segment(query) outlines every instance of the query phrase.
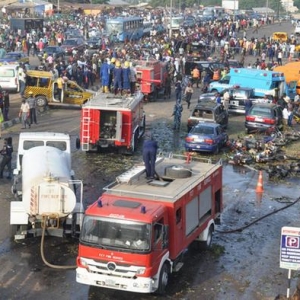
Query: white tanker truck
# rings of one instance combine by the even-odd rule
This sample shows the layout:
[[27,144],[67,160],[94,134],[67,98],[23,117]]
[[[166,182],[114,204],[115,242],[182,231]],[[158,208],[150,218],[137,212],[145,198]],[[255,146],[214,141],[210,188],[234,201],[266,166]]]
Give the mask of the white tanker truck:
[[71,167],[71,142],[69,134],[46,132],[25,132],[20,134],[17,157],[16,168],[14,171],[14,182],[12,187],[12,191],[17,200],[11,202],[10,213],[10,224],[14,227],[15,239],[22,239],[30,235],[37,236],[42,235],[45,227],[47,235],[60,236],[75,236],[79,234],[84,211],[82,203],[82,181],[78,180],[74,180],[74,173]]

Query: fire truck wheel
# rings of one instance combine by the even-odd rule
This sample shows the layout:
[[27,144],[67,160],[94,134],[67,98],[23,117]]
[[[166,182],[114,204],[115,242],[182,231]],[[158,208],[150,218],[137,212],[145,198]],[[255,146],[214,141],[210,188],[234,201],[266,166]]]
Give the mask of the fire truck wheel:
[[166,263],[165,262],[161,269],[159,279],[159,285],[157,290],[157,294],[162,295],[164,295],[166,292],[166,288],[168,283],[170,270],[169,265]]
[[213,228],[214,227],[210,226],[207,237],[207,239],[208,240],[199,242],[200,247],[202,250],[206,250],[210,248],[212,243],[213,229]]
[[181,166],[170,166],[172,167],[167,167],[165,170],[165,174],[167,177],[176,178],[186,178],[191,177],[192,173],[192,171]]

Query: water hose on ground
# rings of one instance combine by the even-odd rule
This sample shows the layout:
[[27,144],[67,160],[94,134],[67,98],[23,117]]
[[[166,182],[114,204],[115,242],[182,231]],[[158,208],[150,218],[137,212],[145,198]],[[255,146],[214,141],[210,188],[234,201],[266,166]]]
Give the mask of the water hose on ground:
[[269,216],[274,214],[278,212],[286,209],[292,206],[297,203],[300,199],[300,197],[294,201],[283,207],[275,210],[261,217],[246,225],[242,227],[235,229],[226,231],[222,231],[216,230],[216,232],[224,234],[232,233],[237,232],[241,232],[247,228]]
[[44,219],[43,226],[41,241],[41,245],[40,248],[41,256],[43,261],[48,267],[56,269],[65,269],[63,270],[70,269],[74,269],[78,267],[76,265],[70,266],[54,265],[48,262],[45,257],[44,252],[44,242],[46,226],[46,222]]

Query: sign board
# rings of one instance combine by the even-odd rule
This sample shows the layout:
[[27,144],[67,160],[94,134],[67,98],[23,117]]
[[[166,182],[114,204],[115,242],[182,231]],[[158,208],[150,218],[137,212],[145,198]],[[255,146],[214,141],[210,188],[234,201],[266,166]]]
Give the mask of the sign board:
[[294,227],[282,227],[281,232],[280,256],[280,268],[288,269],[293,270],[300,270],[300,228]]
[[222,0],[222,7],[226,9],[233,10],[238,10],[239,8],[239,0]]

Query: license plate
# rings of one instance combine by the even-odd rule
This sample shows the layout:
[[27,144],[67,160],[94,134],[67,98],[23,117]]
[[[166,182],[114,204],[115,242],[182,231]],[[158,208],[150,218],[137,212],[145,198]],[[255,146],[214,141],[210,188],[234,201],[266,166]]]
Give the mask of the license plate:
[[199,149],[202,147],[199,145],[197,145],[196,148]]
[[114,286],[115,285],[115,281],[111,279],[106,279],[105,281],[105,285],[110,286]]
[[[205,140],[201,139],[195,139],[195,142],[203,142]],[[199,147],[200,147],[200,146],[199,145]]]
[[263,119],[261,118],[255,118],[255,121],[259,122],[263,122]]

